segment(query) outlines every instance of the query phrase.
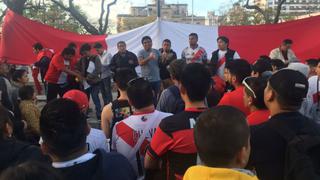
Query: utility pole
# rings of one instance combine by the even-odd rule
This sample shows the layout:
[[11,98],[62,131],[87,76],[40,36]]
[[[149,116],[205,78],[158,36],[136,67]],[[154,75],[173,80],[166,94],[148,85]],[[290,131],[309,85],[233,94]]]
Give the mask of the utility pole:
[[194,0],[192,0],[192,24],[194,24]]
[[161,7],[160,0],[157,0],[157,17],[160,18],[161,18]]

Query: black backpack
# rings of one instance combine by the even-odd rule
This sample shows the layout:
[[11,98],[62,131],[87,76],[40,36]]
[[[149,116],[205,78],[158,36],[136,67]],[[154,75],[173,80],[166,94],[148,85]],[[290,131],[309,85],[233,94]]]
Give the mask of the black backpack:
[[320,180],[320,141],[319,128],[316,124],[312,124],[311,120],[307,120],[303,127],[299,132],[295,132],[284,125],[280,127],[273,127],[273,129],[285,139],[287,143],[285,158],[284,176],[284,180]]

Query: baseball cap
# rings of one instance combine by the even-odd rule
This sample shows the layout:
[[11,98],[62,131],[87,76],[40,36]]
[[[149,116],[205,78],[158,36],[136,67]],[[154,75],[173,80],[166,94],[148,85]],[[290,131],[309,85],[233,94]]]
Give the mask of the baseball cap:
[[294,106],[300,106],[302,101],[306,97],[308,90],[308,81],[306,77],[300,72],[295,70],[287,69],[283,69],[273,74],[269,80],[269,84],[276,92],[286,103],[286,104]]
[[87,95],[83,92],[79,90],[71,90],[67,92],[63,95],[63,98],[71,100],[77,103],[80,109],[83,110],[87,109],[89,106],[89,101]]
[[296,62],[292,63],[289,64],[287,69],[290,69],[298,71],[305,75],[307,77],[309,76],[310,68],[308,65],[302,63]]

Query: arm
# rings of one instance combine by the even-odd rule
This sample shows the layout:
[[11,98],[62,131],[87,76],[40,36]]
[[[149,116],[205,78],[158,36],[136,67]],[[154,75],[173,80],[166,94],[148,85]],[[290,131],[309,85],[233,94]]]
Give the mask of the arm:
[[145,156],[144,165],[146,169],[159,169],[161,166],[161,156],[162,156],[168,152],[174,143],[174,140],[169,136],[162,130],[162,126],[165,126],[165,118],[160,124],[155,133],[151,141],[150,145],[147,150],[147,152]]
[[203,48],[204,53],[202,57],[202,60],[203,64],[207,64],[208,63],[208,59],[206,50],[204,49]]
[[103,108],[103,110],[101,114],[101,129],[102,129],[104,133],[107,138],[110,138],[112,132],[110,132],[110,127],[111,121],[113,117],[113,113],[111,109],[111,103],[109,104]]
[[269,57],[272,59],[277,59],[277,54],[276,50],[272,50],[270,53]]
[[109,66],[112,72],[113,71],[115,73],[116,73],[117,67],[116,62],[116,58],[117,54],[115,55],[111,58],[110,66],[109,64]]
[[135,67],[137,67],[139,65],[137,56],[133,53],[132,54],[133,62],[134,62],[132,66]]
[[183,49],[181,56],[181,59],[185,61],[186,61],[185,52]]
[[144,59],[142,59],[144,58],[139,56],[138,62],[140,66],[145,66],[143,65],[149,64],[147,63],[151,60],[150,56],[149,56]]

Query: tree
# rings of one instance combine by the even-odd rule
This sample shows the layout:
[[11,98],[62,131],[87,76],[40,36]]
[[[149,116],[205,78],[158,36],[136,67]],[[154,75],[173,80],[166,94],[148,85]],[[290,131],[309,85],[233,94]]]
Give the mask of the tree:
[[[109,21],[110,9],[111,6],[116,4],[118,0],[114,0],[110,3],[106,5],[106,4],[105,0],[101,0],[101,10],[100,17],[98,21],[99,23],[99,27],[97,28],[87,20],[87,18],[80,13],[75,7],[73,1],[74,0],[68,0],[68,6],[67,6],[60,0],[50,0],[64,10],[70,13],[85,29],[88,33],[93,34],[105,34],[107,31]],[[106,10],[105,7],[105,5],[106,6]]]
[[[277,8],[275,10],[269,9],[271,8],[263,9],[257,5],[249,5],[249,1],[251,0],[245,0],[246,1],[244,6],[245,8],[250,10],[254,10],[262,15],[266,23],[267,24],[274,23],[272,24],[277,24],[279,21],[283,4],[287,1],[285,0],[280,0],[276,1],[278,2]],[[242,1],[244,1],[243,0],[239,0]]]
[[219,18],[218,21],[220,25],[252,25],[263,24],[266,22],[265,21],[261,14],[258,13],[253,11],[249,11],[245,8],[239,3],[234,3],[232,7],[233,8],[231,8],[225,12],[222,12],[222,14]]
[[[63,30],[72,32],[76,32],[82,34],[87,33],[84,29],[73,17],[68,15],[68,12],[67,12],[63,10],[55,4],[51,3],[47,3],[43,5],[38,9],[36,11],[31,9],[26,9],[24,13],[24,16],[30,18],[28,19],[36,20],[53,27]],[[82,15],[85,16],[85,14]],[[80,7],[75,7],[78,8]]]
[[[45,6],[48,2],[52,2],[53,3],[62,10],[68,13],[68,15],[72,16],[73,19],[68,19],[71,20],[76,20],[88,33],[97,35],[98,34],[105,34],[107,31],[109,26],[109,22],[110,8],[117,3],[117,0],[111,0],[113,1],[107,4],[105,0],[101,0],[101,10],[100,17],[97,24],[99,26],[97,28],[94,23],[89,22],[87,17],[84,15],[86,14],[81,11],[81,8],[75,5],[74,4],[73,0],[18,0],[1,0],[0,2],[3,2],[8,8],[21,15],[23,15],[25,11],[25,10],[30,9],[37,11],[42,10],[41,6]],[[69,5],[65,5],[64,1],[67,1]],[[4,17],[4,10],[2,13]]]

